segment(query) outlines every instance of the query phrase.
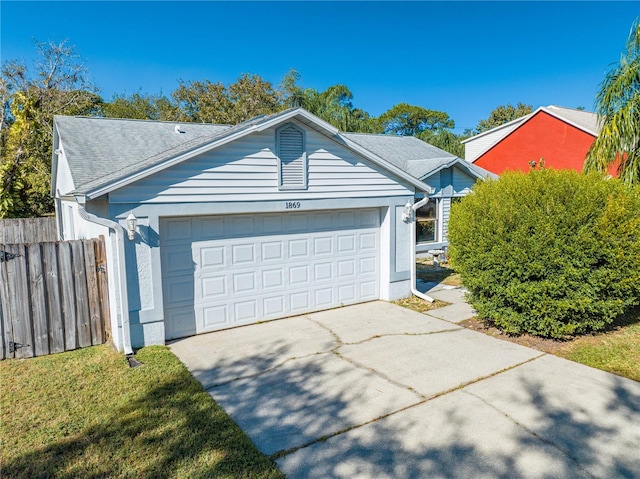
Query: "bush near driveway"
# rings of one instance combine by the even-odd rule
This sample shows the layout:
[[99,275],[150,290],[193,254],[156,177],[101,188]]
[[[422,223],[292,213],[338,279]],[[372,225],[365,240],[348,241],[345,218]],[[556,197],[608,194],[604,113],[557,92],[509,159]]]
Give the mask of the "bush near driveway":
[[470,293],[469,299],[481,318],[512,334],[528,333],[541,336],[558,338],[602,329],[616,318],[640,302],[640,190],[624,185],[616,179],[605,180],[598,175],[585,175],[572,171],[536,170],[529,173],[506,173],[498,179],[478,183],[471,194],[452,207],[449,225],[450,257],[452,264]]

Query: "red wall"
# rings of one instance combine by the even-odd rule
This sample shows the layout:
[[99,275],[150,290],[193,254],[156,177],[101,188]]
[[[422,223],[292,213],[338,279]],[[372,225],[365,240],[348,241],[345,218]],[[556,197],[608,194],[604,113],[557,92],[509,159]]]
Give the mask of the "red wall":
[[533,160],[539,162],[540,158],[545,158],[545,168],[564,169],[573,169],[582,172],[585,156],[595,137],[550,115],[544,111],[540,111],[476,160],[475,164],[496,174],[500,174],[507,170],[513,170],[530,171],[529,162]]

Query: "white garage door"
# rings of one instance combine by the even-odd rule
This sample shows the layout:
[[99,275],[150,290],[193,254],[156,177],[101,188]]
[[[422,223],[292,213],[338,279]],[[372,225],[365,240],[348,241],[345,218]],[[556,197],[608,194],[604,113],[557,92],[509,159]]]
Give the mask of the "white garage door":
[[309,212],[179,218],[162,219],[160,232],[166,337],[170,339],[251,323],[372,300],[379,299],[379,236],[380,214],[378,209],[361,209]]

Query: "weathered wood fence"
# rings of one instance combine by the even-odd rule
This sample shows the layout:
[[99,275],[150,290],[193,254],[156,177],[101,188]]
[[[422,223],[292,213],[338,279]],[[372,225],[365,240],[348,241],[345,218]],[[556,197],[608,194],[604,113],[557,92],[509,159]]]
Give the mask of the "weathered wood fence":
[[52,242],[58,241],[56,221],[56,217],[42,217],[40,218],[10,219],[0,219],[0,244],[14,244],[25,243]]
[[2,337],[0,343],[0,354],[2,358],[22,358],[45,355],[104,343],[107,339],[107,326],[109,322],[108,290],[104,238],[97,239],[27,244],[0,244],[0,321]]

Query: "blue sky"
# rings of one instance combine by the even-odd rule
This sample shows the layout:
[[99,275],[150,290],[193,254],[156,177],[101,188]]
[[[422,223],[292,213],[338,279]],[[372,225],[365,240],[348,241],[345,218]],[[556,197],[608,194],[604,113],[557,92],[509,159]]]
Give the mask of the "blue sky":
[[33,40],[69,40],[90,67],[91,79],[107,100],[115,93],[170,93],[181,79],[232,82],[242,73],[255,73],[276,84],[291,67],[301,73],[301,85],[322,90],[338,82],[347,85],[354,94],[354,104],[376,116],[398,103],[405,102],[447,112],[456,121],[456,131],[472,128],[500,104],[523,102],[535,107],[552,104],[593,109],[594,95],[606,72],[618,61],[633,21],[640,15],[640,2],[453,2],[177,2],[173,1],[43,2],[1,0],[1,60],[22,59],[29,62],[34,54]]

